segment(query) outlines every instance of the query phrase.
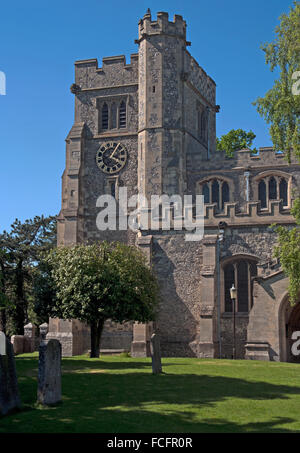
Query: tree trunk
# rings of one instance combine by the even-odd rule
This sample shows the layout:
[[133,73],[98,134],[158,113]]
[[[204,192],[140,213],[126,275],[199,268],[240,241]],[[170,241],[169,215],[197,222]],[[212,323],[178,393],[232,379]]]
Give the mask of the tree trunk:
[[100,320],[93,322],[90,324],[91,330],[91,350],[90,357],[93,358],[99,358],[100,352],[100,341],[105,319],[100,319]]
[[4,308],[1,310],[0,311],[0,330],[6,334],[6,312]]
[[[4,308],[3,307],[0,311],[0,330],[4,332],[6,335],[6,309]],[[3,262],[1,260],[1,287],[3,295],[5,296],[5,270]]]
[[19,260],[16,270],[16,298],[15,321],[15,330],[17,335],[24,335],[24,325],[27,320],[27,306],[24,295],[24,278],[23,261]]

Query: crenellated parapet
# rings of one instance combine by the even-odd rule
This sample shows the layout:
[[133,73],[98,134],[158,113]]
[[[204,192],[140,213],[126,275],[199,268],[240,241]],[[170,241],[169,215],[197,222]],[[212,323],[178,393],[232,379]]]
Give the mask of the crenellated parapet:
[[136,42],[139,43],[143,39],[148,36],[160,34],[164,34],[172,36],[176,36],[184,40],[186,45],[191,43],[186,43],[186,23],[180,15],[175,15],[173,22],[169,21],[169,16],[167,12],[157,12],[157,21],[152,21],[151,13],[149,9],[144,16],[139,22],[138,26],[139,38]]
[[268,225],[275,223],[284,224],[294,224],[295,220],[291,214],[289,209],[284,209],[282,205],[282,200],[270,200],[267,209],[261,209],[260,202],[247,202],[244,207],[243,211],[241,212],[238,203],[225,203],[223,212],[218,212],[216,204],[209,204],[205,205],[205,212],[204,221],[205,227],[218,227],[221,222],[225,222],[228,227],[232,227]]
[[[274,151],[274,147],[259,147],[257,154],[253,154],[250,149],[242,149],[236,152],[233,157],[226,157],[225,152],[219,151],[215,151],[211,156],[211,164],[215,169],[222,165],[222,168],[229,168],[233,169],[253,167],[270,166],[287,166],[288,164],[285,153],[283,152],[279,153]],[[291,163],[293,165],[299,165],[296,158],[292,158]],[[210,162],[208,162],[207,166],[208,170],[210,166]]]
[[138,54],[131,54],[130,64],[127,63],[124,55],[105,57],[102,60],[102,66],[99,68],[97,59],[81,60],[75,62],[75,83],[79,89],[76,94],[81,92],[119,86],[137,84],[138,74]]

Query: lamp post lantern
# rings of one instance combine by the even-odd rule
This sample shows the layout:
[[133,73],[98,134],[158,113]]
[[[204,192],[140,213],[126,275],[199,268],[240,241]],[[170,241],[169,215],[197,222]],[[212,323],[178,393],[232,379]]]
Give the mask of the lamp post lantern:
[[233,358],[235,361],[236,357],[236,333],[235,318],[236,306],[235,308],[236,302],[237,291],[234,285],[233,283],[232,286],[230,290],[230,296],[232,301],[233,319]]

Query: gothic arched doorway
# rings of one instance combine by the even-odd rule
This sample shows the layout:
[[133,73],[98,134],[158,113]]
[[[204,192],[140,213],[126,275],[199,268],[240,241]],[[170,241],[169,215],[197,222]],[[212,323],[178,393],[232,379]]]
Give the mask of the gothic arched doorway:
[[282,304],[281,311],[279,319],[280,319],[280,361],[291,362],[296,363],[300,363],[300,355],[298,356],[293,355],[291,351],[292,346],[295,341],[296,340],[292,340],[292,336],[293,332],[298,331],[300,332],[300,302],[293,306],[291,306],[289,301],[287,296]]

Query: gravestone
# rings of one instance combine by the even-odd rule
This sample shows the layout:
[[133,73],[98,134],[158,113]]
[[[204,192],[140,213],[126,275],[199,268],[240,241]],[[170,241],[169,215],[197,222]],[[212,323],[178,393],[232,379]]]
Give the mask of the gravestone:
[[23,354],[25,351],[24,345],[25,339],[24,335],[14,335],[12,336],[11,337],[11,343],[13,346],[14,355],[16,355]]
[[40,340],[43,341],[46,339],[46,334],[47,336],[49,326],[48,325],[47,323],[44,323],[39,326],[40,336]]
[[24,352],[29,353],[34,352],[36,349],[36,327],[33,323],[28,323],[28,324],[24,326]]
[[162,373],[161,357],[160,350],[160,342],[159,337],[158,335],[154,333],[151,337],[151,345],[150,350],[151,348],[152,366],[152,370],[153,374],[158,374]]
[[4,332],[0,331],[0,355],[6,355],[6,336],[5,336]]
[[38,402],[44,405],[50,405],[55,404],[61,401],[61,343],[57,340],[53,339],[46,342],[41,342],[39,349],[38,383],[38,389],[37,396]]
[[9,340],[5,336],[3,332],[0,332],[0,415],[5,415],[12,410],[17,409],[21,406],[18,388],[13,347]]

